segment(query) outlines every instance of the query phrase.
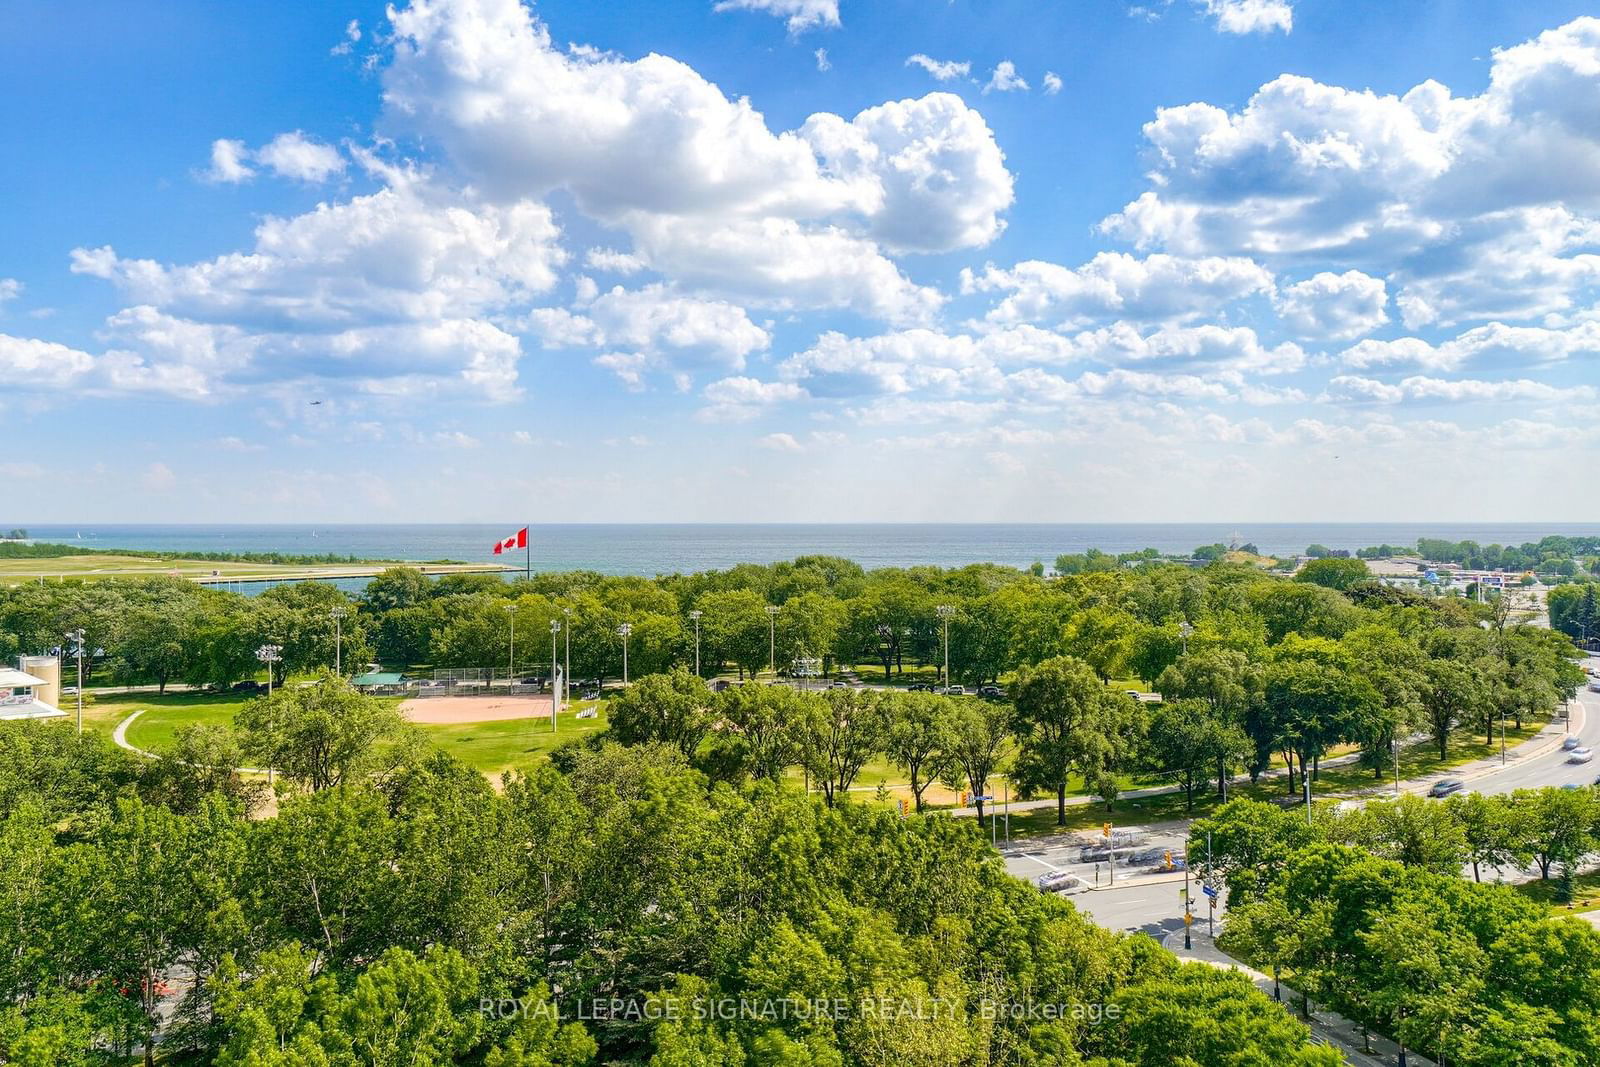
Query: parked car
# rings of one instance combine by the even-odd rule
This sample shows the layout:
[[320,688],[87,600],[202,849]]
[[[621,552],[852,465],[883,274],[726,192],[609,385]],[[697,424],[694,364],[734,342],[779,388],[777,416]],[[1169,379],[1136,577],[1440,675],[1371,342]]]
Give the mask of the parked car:
[[912,692],[932,692],[935,688],[932,684],[926,683],[916,682],[911,684],[907,687],[907,691]]
[[965,695],[965,686],[957,684],[949,686],[945,691],[947,693],[951,695]]
[[1126,695],[1135,700],[1142,700],[1142,695],[1138,690],[1129,689],[1124,691]]
[[835,689],[842,689],[849,688],[849,683],[841,679],[836,679],[831,683],[830,688]]
[[1465,783],[1458,779],[1447,779],[1438,780],[1430,789],[1428,795],[1436,798],[1448,796],[1460,791],[1465,787]]
[[1562,750],[1569,751],[1579,748],[1582,744],[1579,738],[1573,735],[1567,735],[1564,739],[1562,745]]
[[1578,748],[1571,751],[1566,762],[1576,764],[1581,764],[1590,762],[1595,757],[1592,748]]
[[233,692],[254,692],[264,689],[263,685],[253,680],[245,680],[235,683],[232,687]]
[[1003,699],[1006,693],[999,686],[990,684],[979,687],[977,694],[981,697],[989,699]]

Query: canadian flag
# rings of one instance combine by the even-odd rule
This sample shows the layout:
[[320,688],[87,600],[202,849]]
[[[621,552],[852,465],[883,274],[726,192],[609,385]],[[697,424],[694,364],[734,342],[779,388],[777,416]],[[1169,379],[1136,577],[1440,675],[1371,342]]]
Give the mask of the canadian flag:
[[511,549],[527,547],[527,540],[528,528],[524,527],[516,533],[496,544],[493,550],[493,554],[500,554]]

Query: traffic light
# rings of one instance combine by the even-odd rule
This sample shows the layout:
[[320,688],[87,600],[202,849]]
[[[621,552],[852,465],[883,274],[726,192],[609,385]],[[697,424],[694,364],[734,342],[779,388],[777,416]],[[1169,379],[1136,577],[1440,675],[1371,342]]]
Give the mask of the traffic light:
[[899,798],[898,803],[899,812],[902,817],[906,816],[908,809],[907,801],[903,798]]
[[1103,823],[1102,832],[1103,836],[1108,839],[1112,837],[1112,824],[1108,822]]
[[1172,853],[1170,849],[1164,851],[1163,862],[1166,869],[1170,870],[1174,866]]
[[963,791],[961,795],[961,802],[963,807],[969,806],[969,799],[970,795],[969,792]]

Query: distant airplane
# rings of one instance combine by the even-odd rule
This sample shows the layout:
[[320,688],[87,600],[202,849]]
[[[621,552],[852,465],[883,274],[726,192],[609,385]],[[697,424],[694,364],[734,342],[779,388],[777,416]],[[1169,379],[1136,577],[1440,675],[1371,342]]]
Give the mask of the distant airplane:
[[323,404],[323,400],[315,400],[308,402],[313,406],[319,406]]

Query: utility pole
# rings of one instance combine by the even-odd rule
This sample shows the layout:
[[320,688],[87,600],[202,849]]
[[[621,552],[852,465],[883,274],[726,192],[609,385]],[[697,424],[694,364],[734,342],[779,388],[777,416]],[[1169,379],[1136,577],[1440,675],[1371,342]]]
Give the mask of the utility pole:
[[698,678],[701,674],[700,643],[701,620],[703,612],[697,609],[690,611],[689,616],[694,623],[695,639],[695,673]]
[[564,629],[565,654],[563,664],[562,683],[564,693],[566,697],[565,703],[570,703],[570,656],[571,620],[572,608],[566,607],[562,609],[566,621]]
[[949,669],[949,621],[955,611],[954,607],[950,605],[940,605],[936,607],[936,612],[942,622],[943,628],[943,669],[942,684],[947,690],[950,684]]

